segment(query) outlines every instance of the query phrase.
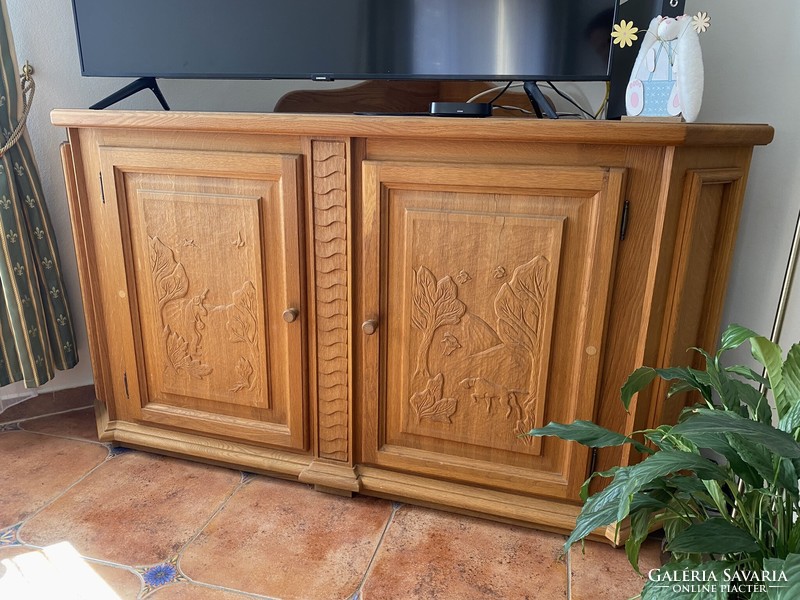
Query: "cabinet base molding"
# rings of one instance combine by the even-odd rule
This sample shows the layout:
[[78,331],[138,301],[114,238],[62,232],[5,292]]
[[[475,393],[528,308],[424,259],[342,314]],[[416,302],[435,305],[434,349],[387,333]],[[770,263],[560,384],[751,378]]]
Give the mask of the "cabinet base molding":
[[356,493],[361,491],[360,481],[354,468],[348,465],[331,463],[315,459],[309,466],[300,473],[299,478],[301,482],[315,485],[316,490],[332,493]]
[[101,433],[100,440],[114,442],[127,447],[150,451],[180,458],[188,458],[225,467],[231,467],[293,479],[297,479],[302,471],[308,467],[312,457],[291,454],[280,451],[212,438],[121,421],[110,421],[106,430]]

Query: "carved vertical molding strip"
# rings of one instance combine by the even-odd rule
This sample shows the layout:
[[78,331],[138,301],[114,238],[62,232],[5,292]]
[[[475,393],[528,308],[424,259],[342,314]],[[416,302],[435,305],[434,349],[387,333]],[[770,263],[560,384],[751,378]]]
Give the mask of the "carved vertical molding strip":
[[346,144],[342,141],[312,141],[312,171],[314,224],[317,355],[318,369],[317,390],[319,422],[319,457],[341,461],[349,461],[348,332],[347,182]]

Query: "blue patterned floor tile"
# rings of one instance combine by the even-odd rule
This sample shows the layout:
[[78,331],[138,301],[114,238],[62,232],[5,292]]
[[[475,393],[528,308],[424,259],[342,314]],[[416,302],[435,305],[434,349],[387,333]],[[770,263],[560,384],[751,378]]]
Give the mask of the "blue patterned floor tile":
[[150,566],[136,568],[136,571],[141,575],[144,582],[144,586],[140,596],[145,596],[154,590],[169,584],[188,581],[186,577],[182,575],[178,567],[178,557],[176,556],[171,559],[162,563]]
[[18,524],[2,530],[0,530],[0,547],[4,547],[17,546],[21,545],[18,536],[18,532],[22,524]]

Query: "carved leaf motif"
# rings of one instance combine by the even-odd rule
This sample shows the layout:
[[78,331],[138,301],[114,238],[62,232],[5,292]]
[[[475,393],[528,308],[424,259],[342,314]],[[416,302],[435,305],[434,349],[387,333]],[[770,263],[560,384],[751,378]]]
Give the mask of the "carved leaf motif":
[[450,276],[446,276],[437,282],[430,270],[422,265],[415,273],[415,283],[413,293],[412,321],[416,327],[424,331],[434,330],[443,325],[457,324],[466,311],[466,307],[457,297],[457,286]]
[[248,281],[243,285],[242,289],[233,293],[233,304],[228,307],[228,319],[226,326],[230,337],[230,341],[247,343],[251,344],[255,344],[257,326],[256,315],[256,292],[254,284]]
[[545,296],[547,292],[549,260],[541,256],[537,256],[529,262],[516,268],[510,281],[501,287],[495,299],[494,306],[498,321],[498,334],[504,343],[511,346],[522,346],[534,357],[538,352],[539,348]]
[[455,413],[457,406],[457,400],[453,398],[442,398],[443,376],[440,372],[435,377],[428,380],[425,390],[414,394],[410,400],[410,402],[417,415],[418,420],[425,419],[429,419],[436,422],[451,423],[451,417]]
[[529,446],[533,444],[534,437],[523,435],[539,425],[536,421],[535,415],[536,405],[536,398],[532,396],[528,396],[523,404],[523,417],[517,420],[514,430],[518,440]]
[[171,300],[184,297],[188,291],[188,279],[183,265],[175,260],[173,251],[156,237],[151,239],[150,246],[150,261],[159,308],[163,308]]
[[252,385],[251,381],[254,370],[250,362],[244,357],[240,357],[236,364],[235,371],[237,378],[235,385],[229,390],[233,392],[238,392],[244,389],[252,389]]
[[415,371],[415,379],[419,376],[426,378],[430,378],[428,358],[435,331],[441,326],[458,324],[461,318],[466,313],[466,307],[457,297],[457,286],[450,276],[446,276],[437,282],[432,272],[423,265],[415,273],[415,280],[413,289],[411,318],[414,326],[423,331],[423,337],[421,343]]
[[212,372],[212,368],[208,365],[201,362],[195,359],[190,355],[187,341],[177,333],[172,331],[168,325],[165,330],[166,336],[166,343],[167,355],[170,363],[177,373],[183,371],[189,375],[197,379],[201,379]]

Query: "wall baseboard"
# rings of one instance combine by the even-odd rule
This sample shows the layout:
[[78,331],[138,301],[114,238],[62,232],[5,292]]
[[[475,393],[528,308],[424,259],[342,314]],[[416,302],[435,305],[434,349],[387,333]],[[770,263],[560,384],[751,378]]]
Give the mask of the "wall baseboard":
[[94,406],[95,390],[93,384],[74,388],[42,393],[37,396],[15,405],[0,413],[0,424],[21,421],[67,411]]

